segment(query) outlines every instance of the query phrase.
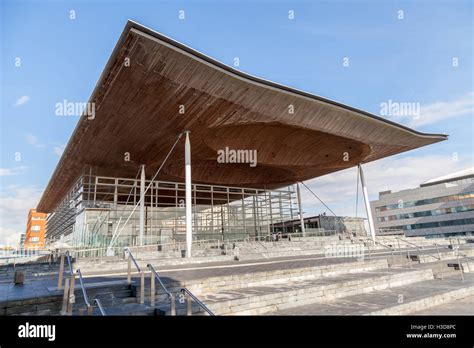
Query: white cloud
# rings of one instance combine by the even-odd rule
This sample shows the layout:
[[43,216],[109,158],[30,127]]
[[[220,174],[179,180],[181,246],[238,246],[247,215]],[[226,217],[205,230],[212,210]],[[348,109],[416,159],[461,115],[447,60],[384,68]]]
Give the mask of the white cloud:
[[415,116],[392,116],[391,118],[398,122],[402,122],[406,124],[410,127],[416,128],[417,127],[435,123],[449,119],[462,116],[470,115],[474,117],[474,92],[470,92],[450,101],[438,101],[428,104],[420,105],[420,114]]
[[20,106],[26,104],[30,99],[30,97],[25,95],[26,96],[21,96],[21,97],[17,99],[14,105],[16,108],[16,106]]
[[16,246],[19,240],[19,235],[26,230],[27,217],[30,208],[35,208],[39,200],[42,191],[33,187],[20,187],[14,186],[1,191],[0,192],[0,245],[10,243],[9,245]]
[[0,177],[3,176],[15,176],[23,173],[28,168],[25,166],[18,166],[20,167],[8,168],[0,168]]
[[21,233],[25,232],[23,231],[19,231],[14,229],[6,228],[0,226],[0,246],[7,246],[17,248],[20,240]]
[[[427,180],[464,169],[473,165],[466,161],[454,161],[450,156],[433,155],[421,157],[394,157],[380,160],[363,165],[364,173],[370,200],[378,199],[378,192],[387,190],[398,191],[404,189],[415,188]],[[355,216],[355,209],[357,177],[357,171],[355,167],[305,182],[337,215],[350,216]],[[302,186],[302,193],[303,207],[306,214],[315,215],[327,211],[307,189]],[[365,209],[359,183],[359,193],[358,216],[365,216]]]
[[44,148],[47,147],[43,144],[39,143],[38,138],[34,135],[29,133],[26,135],[26,139],[29,144],[34,146],[38,148]]
[[65,148],[65,145],[60,145],[58,146],[54,146],[53,149],[53,153],[57,155],[57,156],[61,156]]

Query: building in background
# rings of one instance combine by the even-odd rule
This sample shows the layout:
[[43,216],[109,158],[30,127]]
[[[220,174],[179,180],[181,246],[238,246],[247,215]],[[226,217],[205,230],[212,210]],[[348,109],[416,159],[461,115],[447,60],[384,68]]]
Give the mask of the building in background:
[[[308,217],[304,217],[305,231],[310,234],[313,232],[317,234],[326,235],[337,233],[351,233],[355,235],[361,235],[366,236],[367,232],[364,224],[365,218],[336,216],[320,214],[316,216]],[[294,220],[276,223],[271,226],[271,232],[292,233],[296,233],[301,232],[301,223],[300,219],[294,219]]]
[[25,234],[24,245],[24,249],[30,249],[41,248],[45,246],[46,222],[47,214],[38,212],[34,209],[30,209],[28,216],[27,227]]
[[19,250],[23,250],[24,248],[25,241],[26,235],[26,233],[21,233],[20,236],[19,245],[18,243],[18,248]]
[[376,230],[382,234],[392,231],[403,230],[406,236],[444,237],[474,235],[474,167],[465,170],[433,179],[421,184],[419,188],[405,190],[397,192],[385,191],[379,193],[379,199],[371,203]]

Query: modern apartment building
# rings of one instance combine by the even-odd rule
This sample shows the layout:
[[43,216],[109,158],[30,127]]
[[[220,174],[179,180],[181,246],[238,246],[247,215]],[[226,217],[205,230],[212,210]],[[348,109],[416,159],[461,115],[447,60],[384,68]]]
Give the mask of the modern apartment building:
[[27,226],[25,235],[24,248],[27,249],[41,248],[45,246],[46,220],[48,214],[36,212],[36,209],[30,209],[28,216]]
[[379,199],[371,202],[371,205],[376,231],[381,233],[393,230],[403,230],[406,236],[444,237],[474,235],[474,167],[430,180],[422,184],[418,188],[405,190],[397,192],[385,191],[379,193]]

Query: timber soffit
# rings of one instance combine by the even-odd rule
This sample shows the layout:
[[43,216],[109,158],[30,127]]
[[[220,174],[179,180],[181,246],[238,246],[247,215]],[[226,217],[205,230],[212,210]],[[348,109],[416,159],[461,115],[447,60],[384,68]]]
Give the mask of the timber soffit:
[[[132,21],[128,21],[98,81],[90,98],[90,102],[94,101],[99,92],[102,88],[111,70],[116,63],[116,59],[126,40],[130,33],[133,33],[152,40],[175,50],[197,61],[212,67],[242,81],[282,93],[288,94],[294,97],[301,98],[312,101],[317,101],[340,109],[344,111],[349,111],[355,117],[365,118],[378,123],[385,127],[388,125],[405,133],[405,132],[424,140],[420,142],[420,146],[448,139],[446,134],[430,134],[418,132],[402,125],[398,124],[361,110],[321,97],[289,87],[246,74],[213,59],[193,49],[159,33],[137,23]],[[67,153],[71,151],[71,144],[83,122],[86,122],[85,117],[81,117],[69,141],[45,191],[38,207],[41,208],[46,196],[53,188],[53,181],[57,178],[60,171],[65,170],[63,161]]]

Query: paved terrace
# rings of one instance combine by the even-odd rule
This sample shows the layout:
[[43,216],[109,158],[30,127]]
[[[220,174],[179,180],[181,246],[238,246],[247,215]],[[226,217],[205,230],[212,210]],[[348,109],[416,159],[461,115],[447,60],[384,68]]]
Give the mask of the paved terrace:
[[[281,309],[276,305],[274,314],[288,315],[297,314],[311,314],[356,315],[380,312],[379,314],[403,314],[403,308],[394,309],[396,306],[390,306],[390,311],[384,313],[387,304],[392,304],[399,294],[403,294],[405,302],[422,301],[426,297],[436,301],[436,295],[444,295],[440,303],[446,302],[446,293],[460,289],[468,292],[474,289],[474,274],[465,274],[465,281],[461,282],[458,271],[443,280],[422,278],[427,275],[426,270],[435,263],[413,263],[413,270],[406,264],[391,268],[387,267],[387,259],[391,260],[391,251],[375,250],[371,253],[372,258],[363,260],[355,258],[328,258],[322,254],[278,257],[260,260],[226,261],[183,265],[155,267],[167,285],[173,288],[177,286],[198,286],[197,291],[203,283],[205,288],[199,295],[207,304],[221,306],[224,315],[228,309],[222,307],[222,301],[228,299],[235,302],[251,297],[258,298],[299,289],[302,291],[326,288],[333,285],[340,292],[344,292],[346,287],[355,281],[364,286],[365,279],[375,282],[383,280],[389,288],[378,290],[370,286],[366,293],[345,296],[341,299],[337,299],[323,303],[307,303],[303,307],[293,303],[293,308]],[[25,285],[13,286],[13,268],[0,268],[0,305],[5,302],[20,301],[33,305],[51,297],[62,298],[63,290],[57,290],[58,264],[43,265],[26,273]],[[98,266],[104,274],[83,273],[87,289],[125,284],[126,262],[116,260],[109,269],[103,265]],[[231,285],[223,288],[222,278],[232,279]],[[75,280],[76,297],[80,292],[79,280]],[[437,254],[436,249],[426,249],[425,253]],[[452,300],[460,299],[464,293],[458,293]],[[412,283],[403,284],[407,276]],[[139,284],[139,278],[134,276],[135,284]],[[425,307],[419,305],[420,311]],[[146,281],[148,287],[149,277]],[[464,249],[469,247],[460,246]]]

